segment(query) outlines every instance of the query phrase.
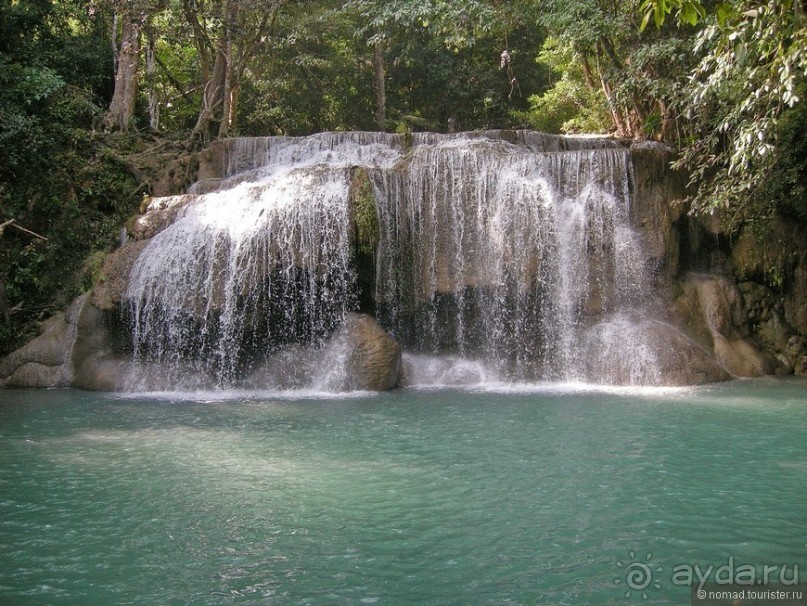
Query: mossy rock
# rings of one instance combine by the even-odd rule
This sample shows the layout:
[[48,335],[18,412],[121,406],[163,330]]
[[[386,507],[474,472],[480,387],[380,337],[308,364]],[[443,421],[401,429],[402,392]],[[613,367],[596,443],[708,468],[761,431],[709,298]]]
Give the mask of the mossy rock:
[[803,252],[803,239],[796,228],[779,219],[774,219],[761,223],[748,224],[743,227],[734,243],[732,250],[732,258],[737,278],[743,281],[753,280],[764,284],[780,292],[789,288],[793,280],[793,272]]
[[380,240],[380,231],[378,215],[373,188],[366,169],[361,167],[354,167],[351,172],[351,180],[349,194],[349,209],[351,222],[354,228],[355,247],[359,253],[373,255]]

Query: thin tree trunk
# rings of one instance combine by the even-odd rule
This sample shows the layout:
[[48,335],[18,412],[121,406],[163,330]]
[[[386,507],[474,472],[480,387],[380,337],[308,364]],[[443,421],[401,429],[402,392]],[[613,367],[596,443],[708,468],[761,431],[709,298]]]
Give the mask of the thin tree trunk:
[[111,31],[110,42],[113,59],[113,74],[117,74],[118,64],[118,58],[119,52],[117,36],[119,19],[119,16],[116,11],[113,15],[112,27]]
[[[627,136],[636,137],[642,130],[643,125],[646,119],[646,115],[636,94],[634,92],[631,96],[634,116],[632,121],[629,115],[626,120],[623,120],[624,128],[624,134]],[[618,70],[622,70],[624,66],[622,62],[617,55],[612,42],[607,36],[600,37],[600,46],[609,58],[614,69]]]
[[383,42],[379,40],[374,44],[373,63],[373,68],[374,72],[373,83],[376,106],[375,118],[378,129],[383,132],[386,130],[386,96],[385,73],[384,50]]
[[586,84],[590,88],[595,90],[596,86],[590,64],[588,59],[588,55],[586,51],[579,51],[578,55],[580,59],[581,66]]
[[201,55],[206,58],[206,69],[203,62],[203,71],[206,75],[201,107],[191,137],[211,138],[215,136],[226,136],[231,133],[236,123],[238,92],[240,81],[250,61],[262,48],[269,29],[285,0],[278,0],[262,5],[261,11],[256,13],[253,4],[245,3],[246,8],[242,11],[241,0],[223,0],[223,18],[220,33],[214,45],[205,32],[197,10],[190,0],[182,0],[186,18],[192,23]]
[[614,100],[612,90],[610,84],[602,74],[600,78],[602,89],[605,95],[614,124],[616,128],[616,134],[621,137],[627,136],[628,132],[626,124]]
[[232,123],[233,99],[233,86],[232,82],[233,78],[232,48],[233,44],[232,39],[228,38],[225,43],[224,53],[226,62],[222,94],[222,103],[221,120],[219,124],[218,137],[225,137],[229,134]]
[[196,124],[193,130],[193,136],[200,136],[205,140],[211,138],[227,128],[223,111],[229,91],[227,86],[231,86],[232,65],[230,60],[233,47],[233,31],[237,22],[239,7],[239,0],[229,0],[226,7],[223,25],[223,30],[217,44],[215,59],[210,77],[205,86],[202,99],[202,103]]
[[209,137],[212,133],[217,116],[219,116],[224,97],[224,90],[227,68],[227,61],[225,53],[220,50],[217,54],[211,77],[205,87],[202,98],[202,104],[196,124],[193,131],[194,135],[200,135],[205,139]]
[[602,36],[600,39],[600,43],[601,47],[605,52],[608,56],[611,61],[612,65],[617,69],[622,69],[622,63],[616,54],[613,44],[607,36]]
[[194,43],[197,49],[201,66],[201,74],[204,81],[207,81],[211,75],[211,46],[210,41],[202,26],[199,19],[199,15],[196,7],[196,3],[192,6],[189,0],[183,0],[182,4],[187,22],[192,26]]
[[229,120],[229,126],[228,135],[232,135],[234,131],[237,132],[238,124],[238,105],[240,88],[239,84],[241,80],[239,76],[236,83],[232,87],[229,94],[230,99]]
[[156,69],[155,50],[156,42],[154,33],[150,27],[147,29],[146,68],[148,87],[148,102],[149,120],[150,128],[156,131],[159,129],[160,117],[160,109],[156,89]]

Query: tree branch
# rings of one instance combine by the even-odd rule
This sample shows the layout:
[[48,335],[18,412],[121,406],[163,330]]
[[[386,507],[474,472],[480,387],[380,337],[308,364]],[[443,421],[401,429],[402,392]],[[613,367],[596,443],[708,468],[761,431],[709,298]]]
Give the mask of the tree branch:
[[16,223],[15,219],[12,219],[0,224],[0,236],[3,234],[6,227],[13,227],[21,231],[44,241],[49,239],[37,233],[27,229],[21,226]]

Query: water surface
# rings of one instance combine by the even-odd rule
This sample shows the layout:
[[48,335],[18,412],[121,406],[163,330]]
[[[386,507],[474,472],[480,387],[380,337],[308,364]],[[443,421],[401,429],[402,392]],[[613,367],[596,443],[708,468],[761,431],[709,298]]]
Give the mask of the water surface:
[[[0,604],[568,604],[689,603],[689,589],[673,584],[672,570],[680,565],[777,564],[807,569],[807,380],[744,381],[693,389],[611,389],[546,385],[468,390],[414,390],[325,398],[310,394],[231,393],[116,395],[69,391],[0,391]],[[626,585],[626,568],[633,562],[649,563],[653,581],[639,591]]]

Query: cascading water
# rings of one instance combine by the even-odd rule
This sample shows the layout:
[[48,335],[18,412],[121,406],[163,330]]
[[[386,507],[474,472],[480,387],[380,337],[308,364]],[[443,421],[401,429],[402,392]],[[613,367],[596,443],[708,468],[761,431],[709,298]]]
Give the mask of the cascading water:
[[[545,138],[516,145],[499,141],[451,139],[415,147],[403,171],[374,171],[383,229],[377,296],[380,318],[411,349],[430,354],[451,353],[484,361],[499,376],[517,380],[551,379],[562,380],[589,378],[582,362],[588,329],[617,311],[643,304],[648,290],[641,248],[629,222],[631,176],[628,151],[618,145],[597,149],[546,149]],[[627,342],[621,346],[623,356],[631,347]]]
[[[375,196],[379,236],[375,252],[374,308],[380,323],[411,353],[408,380],[440,381],[427,367],[440,355],[444,365],[458,359],[466,368],[482,367],[485,380],[589,380],[645,383],[652,374],[652,353],[627,341],[621,327],[628,313],[637,314],[649,296],[640,244],[629,223],[632,178],[628,150],[611,140],[555,137],[530,133],[489,132],[457,135],[337,133],[301,138],[237,139],[226,143],[226,160],[219,180],[197,183],[188,196],[154,200],[152,209],[182,204],[176,221],[150,241],[133,268],[126,296],[134,354],[153,373],[156,367],[171,386],[194,377],[212,377],[218,386],[239,385],[272,355],[285,356],[301,343],[317,350],[358,304],[357,275],[350,204],[351,167],[365,168]],[[583,360],[593,346],[628,361],[638,356],[647,371],[638,376],[597,376]],[[300,356],[291,356],[291,366],[299,366]]]

